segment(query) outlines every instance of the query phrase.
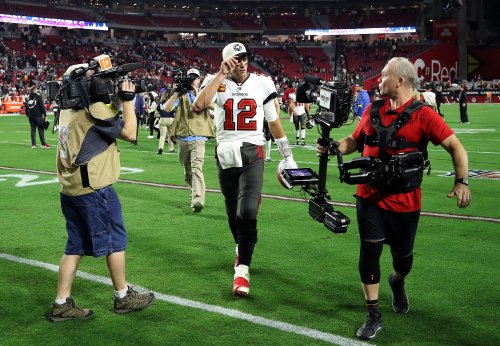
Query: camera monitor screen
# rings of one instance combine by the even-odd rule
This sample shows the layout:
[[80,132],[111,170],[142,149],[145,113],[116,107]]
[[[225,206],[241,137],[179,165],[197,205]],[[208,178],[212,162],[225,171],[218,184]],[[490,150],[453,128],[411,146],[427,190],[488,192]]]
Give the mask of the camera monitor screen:
[[309,168],[299,168],[295,169],[284,169],[284,178],[292,185],[296,185],[313,184],[317,184],[318,180],[318,175],[313,171]]

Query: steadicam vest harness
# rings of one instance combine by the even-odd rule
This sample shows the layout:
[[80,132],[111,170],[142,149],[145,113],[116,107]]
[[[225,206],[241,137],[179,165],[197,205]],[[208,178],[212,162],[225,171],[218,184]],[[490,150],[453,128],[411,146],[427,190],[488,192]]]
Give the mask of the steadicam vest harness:
[[[413,113],[426,105],[419,101],[413,100],[399,115],[397,119],[388,126],[384,126],[381,121],[379,113],[380,108],[385,104],[386,100],[377,100],[372,103],[372,107],[370,113],[370,121],[377,135],[365,136],[364,144],[370,146],[379,146],[379,152],[378,158],[380,161],[378,178],[370,184],[380,190],[388,192],[396,193],[412,191],[420,186],[422,181],[423,173],[426,167],[430,166],[427,149],[428,140],[424,135],[419,142],[408,142],[403,138],[394,136],[398,130],[402,128],[408,121]],[[387,148],[398,150],[414,147],[415,151],[393,155],[387,154]]]
[[394,137],[395,133],[407,123],[410,118],[412,113],[426,105],[419,101],[413,100],[399,115],[397,119],[388,126],[383,126],[379,114],[379,109],[385,104],[386,100],[377,100],[372,103],[372,107],[370,113],[370,120],[373,127],[376,132],[376,135],[370,136],[366,136],[364,143],[369,146],[379,146],[379,157],[383,162],[387,162],[390,158],[386,150],[388,148],[399,150],[406,148],[414,148],[420,151],[424,154],[424,159],[427,160],[427,147],[428,139],[424,137],[417,143],[415,142],[406,142],[405,138]]

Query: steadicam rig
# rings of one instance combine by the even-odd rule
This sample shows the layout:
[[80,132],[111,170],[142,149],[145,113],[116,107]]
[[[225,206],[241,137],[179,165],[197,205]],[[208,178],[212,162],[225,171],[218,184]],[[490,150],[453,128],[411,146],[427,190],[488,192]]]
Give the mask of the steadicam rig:
[[337,82],[327,83],[315,76],[305,76],[305,80],[298,84],[296,92],[297,102],[306,103],[314,103],[318,105],[318,110],[310,119],[309,126],[313,122],[319,126],[321,135],[317,142],[328,149],[319,158],[319,173],[317,174],[310,168],[287,169],[281,170],[281,178],[289,188],[296,186],[301,186],[301,191],[310,197],[308,201],[310,217],[323,224],[326,228],[335,233],[345,233],[351,220],[341,212],[335,210],[330,202],[330,197],[326,189],[327,167],[330,154],[336,155],[339,165],[342,163],[342,157],[338,150],[338,143],[330,138],[330,131],[334,128],[339,128],[348,120],[350,111],[352,107],[353,95],[351,90],[346,84]]

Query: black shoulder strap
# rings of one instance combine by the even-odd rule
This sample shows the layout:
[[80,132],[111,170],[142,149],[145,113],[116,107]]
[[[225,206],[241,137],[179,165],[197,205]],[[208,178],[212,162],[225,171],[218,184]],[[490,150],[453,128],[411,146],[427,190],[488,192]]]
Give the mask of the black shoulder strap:
[[82,82],[81,78],[74,81],[74,82],[76,86],[80,97],[86,110],[90,113],[90,101],[83,85]]
[[370,118],[373,125],[376,121],[377,123],[380,121],[379,116],[379,109],[385,104],[386,100],[380,99],[382,100],[376,100],[372,102],[372,104],[370,112]]
[[381,124],[380,117],[378,111],[374,114],[370,113],[372,124],[377,134],[378,144],[379,148],[379,157],[383,162],[389,159],[387,154],[386,149],[394,134],[407,123],[412,113],[425,105],[424,103],[416,100],[414,100],[406,107],[405,107],[396,120],[387,127]]
[[406,124],[410,117],[413,112],[427,105],[421,101],[413,100],[400,114],[399,116],[392,125],[396,128],[396,131]]

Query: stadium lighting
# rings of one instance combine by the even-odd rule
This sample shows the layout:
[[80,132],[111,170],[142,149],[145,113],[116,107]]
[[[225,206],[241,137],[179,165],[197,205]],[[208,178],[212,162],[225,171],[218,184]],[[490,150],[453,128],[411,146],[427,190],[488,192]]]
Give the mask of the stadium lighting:
[[84,29],[106,31],[108,30],[108,24],[101,22],[91,22],[74,20],[51,18],[25,16],[4,14],[0,14],[0,22],[22,24],[29,25],[48,26],[63,27],[71,29]]
[[305,30],[304,35],[322,35],[326,36],[331,35],[335,36],[339,35],[353,35],[376,34],[392,34],[415,33],[417,28],[414,26],[408,26],[406,27],[396,27],[374,28],[367,28],[345,29],[311,29]]

